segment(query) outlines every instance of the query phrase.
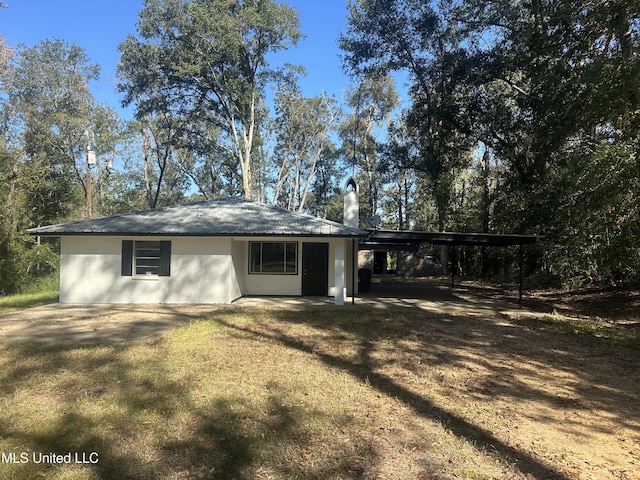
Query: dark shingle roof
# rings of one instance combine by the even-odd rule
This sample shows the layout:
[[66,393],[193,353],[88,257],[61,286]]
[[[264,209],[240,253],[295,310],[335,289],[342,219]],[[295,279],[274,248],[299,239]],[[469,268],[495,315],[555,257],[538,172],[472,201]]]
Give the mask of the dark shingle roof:
[[32,228],[27,231],[31,234],[46,236],[79,235],[140,235],[213,236],[295,236],[318,237],[365,237],[368,232],[334,222],[239,198],[225,198],[214,200],[162,208],[62,224]]

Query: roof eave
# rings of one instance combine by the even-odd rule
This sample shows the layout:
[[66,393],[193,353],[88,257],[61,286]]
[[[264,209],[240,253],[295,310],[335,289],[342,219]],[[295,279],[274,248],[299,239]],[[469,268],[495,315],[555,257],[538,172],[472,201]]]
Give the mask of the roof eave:
[[30,229],[26,231],[32,235],[46,237],[62,237],[79,236],[96,237],[103,236],[134,237],[147,236],[170,237],[242,237],[246,238],[257,237],[290,237],[313,238],[349,238],[358,239],[368,237],[368,232],[358,233],[325,233],[327,234],[317,233],[281,232],[225,233],[202,233],[180,232],[75,232],[44,232]]

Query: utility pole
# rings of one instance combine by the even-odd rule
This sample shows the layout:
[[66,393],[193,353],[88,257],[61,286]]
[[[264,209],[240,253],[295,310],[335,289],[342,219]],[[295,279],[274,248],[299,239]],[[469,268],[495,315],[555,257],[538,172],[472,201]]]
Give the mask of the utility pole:
[[84,132],[85,136],[86,167],[86,173],[85,184],[86,196],[87,218],[90,219],[92,218],[92,190],[91,171],[90,166],[96,163],[95,156],[95,152],[91,149],[90,136],[90,132],[87,128]]

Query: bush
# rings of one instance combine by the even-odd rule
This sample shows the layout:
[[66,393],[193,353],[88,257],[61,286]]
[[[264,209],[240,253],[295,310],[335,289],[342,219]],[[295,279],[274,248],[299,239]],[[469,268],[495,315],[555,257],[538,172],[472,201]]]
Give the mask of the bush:
[[26,243],[16,242],[3,245],[0,251],[0,295],[7,295],[17,293],[35,292],[42,288],[57,288],[59,265],[59,257],[56,246],[50,243],[36,244],[30,247]]

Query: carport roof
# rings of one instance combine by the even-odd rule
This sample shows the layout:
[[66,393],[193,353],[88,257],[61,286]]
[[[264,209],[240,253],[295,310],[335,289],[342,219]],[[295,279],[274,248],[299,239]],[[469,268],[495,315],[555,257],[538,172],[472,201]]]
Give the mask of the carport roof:
[[170,236],[289,236],[362,238],[368,235],[367,231],[346,226],[335,222],[240,198],[232,197],[142,211],[87,220],[32,228],[27,231],[31,234],[45,236],[93,235],[98,236],[117,235],[136,236],[147,235]]
[[504,234],[467,233],[447,232],[430,232],[377,230],[370,233],[370,235],[365,241],[361,242],[362,247],[384,244],[392,245],[395,244],[412,244],[427,243],[439,245],[467,245],[490,246],[506,246],[530,244],[535,243],[542,236],[532,235]]

